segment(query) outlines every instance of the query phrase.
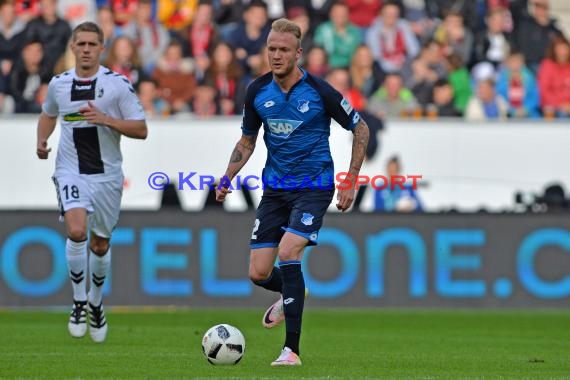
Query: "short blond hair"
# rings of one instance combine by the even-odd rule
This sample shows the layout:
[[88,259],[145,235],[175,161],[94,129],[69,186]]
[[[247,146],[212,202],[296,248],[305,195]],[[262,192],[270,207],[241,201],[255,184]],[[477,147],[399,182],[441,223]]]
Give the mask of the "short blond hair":
[[299,26],[293,22],[285,18],[281,18],[276,20],[272,23],[271,30],[275,32],[282,33],[289,33],[296,37],[299,47],[301,44],[302,33]]

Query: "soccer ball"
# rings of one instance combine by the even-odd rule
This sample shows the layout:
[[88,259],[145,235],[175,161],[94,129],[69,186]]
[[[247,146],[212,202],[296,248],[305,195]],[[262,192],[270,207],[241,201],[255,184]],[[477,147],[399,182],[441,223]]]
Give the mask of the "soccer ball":
[[204,355],[211,364],[218,365],[233,365],[238,363],[242,358],[245,352],[245,339],[240,330],[233,326],[226,324],[220,324],[212,327],[204,334],[202,341],[202,347]]

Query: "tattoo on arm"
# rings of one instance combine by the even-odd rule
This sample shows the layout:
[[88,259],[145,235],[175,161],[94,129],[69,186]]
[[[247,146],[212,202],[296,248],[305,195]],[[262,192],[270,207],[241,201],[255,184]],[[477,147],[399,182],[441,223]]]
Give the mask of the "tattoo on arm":
[[229,164],[227,169],[226,174],[229,178],[233,178],[236,175],[249,159],[255,148],[256,138],[257,140],[257,135],[253,136],[242,136],[236,145],[231,155]]
[[231,155],[230,162],[235,163],[241,161],[243,157],[242,153],[239,151],[238,146],[236,146],[233,151]]
[[350,172],[356,172],[353,174],[358,174],[364,160],[368,144],[369,136],[369,128],[364,120],[360,119],[354,131],[354,136],[352,148],[352,156],[350,166]]

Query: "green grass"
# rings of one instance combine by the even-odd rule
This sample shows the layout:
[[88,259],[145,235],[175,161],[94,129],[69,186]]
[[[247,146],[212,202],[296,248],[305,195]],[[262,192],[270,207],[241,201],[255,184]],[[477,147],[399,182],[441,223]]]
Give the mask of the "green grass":
[[[566,311],[473,311],[351,310],[334,311],[310,309],[306,311],[301,345],[303,366],[296,368],[273,368],[268,364],[278,356],[284,336],[284,326],[268,331],[260,326],[261,310],[205,310],[125,311],[111,308],[107,313],[110,326],[107,342],[95,345],[88,336],[76,340],[68,336],[66,326],[67,312],[0,311],[0,378],[38,378],[45,379],[84,378],[137,378],[160,379],[187,378],[267,378],[323,378],[488,379],[570,379],[570,313]],[[217,367],[206,362],[201,352],[201,338],[206,329],[217,323],[230,323],[241,329],[245,336],[247,346],[244,358],[237,366]]]

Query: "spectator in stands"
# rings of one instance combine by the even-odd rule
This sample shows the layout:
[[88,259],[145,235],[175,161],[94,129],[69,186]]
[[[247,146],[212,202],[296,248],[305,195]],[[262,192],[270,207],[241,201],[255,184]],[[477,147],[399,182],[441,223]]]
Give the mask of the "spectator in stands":
[[216,101],[216,90],[211,86],[203,84],[200,84],[194,92],[191,102],[191,110],[194,115],[202,118],[206,118],[210,117],[215,116],[218,112]]
[[136,7],[135,16],[132,20],[123,27],[123,34],[133,40],[142,60],[142,67],[146,73],[151,73],[158,60],[163,53],[170,40],[170,36],[168,30],[161,24],[152,18],[152,0],[140,0]]
[[140,81],[147,78],[147,76],[142,67],[142,63],[137,49],[133,41],[129,38],[125,36],[114,39],[107,56],[103,64],[111,70],[126,77],[132,84],[135,89],[136,90]]
[[400,18],[400,8],[393,2],[389,1],[385,1],[381,9],[381,14],[373,23],[368,30],[366,36],[366,43],[371,50],[374,58],[380,65],[384,72],[388,73],[399,72],[403,71],[419,53],[420,47],[416,37],[407,21]]
[[155,117],[168,116],[170,113],[170,108],[168,104],[161,96],[157,82],[151,79],[144,79],[139,83],[138,94],[145,113],[147,117]]
[[241,0],[214,0],[212,1],[214,12],[214,19],[215,23],[220,29],[220,34],[222,39],[227,41],[235,30],[236,30],[239,24],[242,20],[242,15],[244,12],[245,7]]
[[240,23],[227,42],[235,49],[236,56],[242,65],[246,74],[250,74],[258,66],[263,58],[259,54],[261,48],[265,45],[270,29],[270,25],[267,13],[267,6],[263,1],[256,0],[249,3],[243,15],[243,21]]
[[53,74],[56,75],[60,74],[74,67],[76,62],[75,61],[75,56],[71,50],[71,46],[72,38],[67,46],[66,50],[62,56],[58,60],[55,65],[53,70]]
[[[304,52],[308,52],[315,44],[312,31],[310,28],[310,19],[308,14],[304,7],[296,6],[297,7],[290,8],[287,12],[287,18],[296,24],[300,27],[302,33],[302,37],[301,46]],[[305,53],[299,60],[298,64],[303,65],[305,58]]]
[[194,92],[196,84],[195,78],[193,72],[194,67],[191,58],[183,58],[183,50],[181,45],[176,41],[171,41],[167,47],[163,55],[159,60],[152,76],[158,83],[160,92],[164,98],[169,104],[172,113],[190,112],[189,104]]
[[556,25],[556,21],[551,18],[549,10],[550,8],[548,0],[528,0],[528,11],[523,13],[517,21],[513,35],[513,48],[522,52],[529,67],[533,72],[536,72],[540,63],[545,56],[546,51],[553,38],[562,34]]
[[[114,20],[117,26],[121,27],[127,24],[134,19],[137,6],[138,0],[108,0],[108,4],[114,16]],[[165,0],[160,0],[159,3],[162,4]]]
[[465,119],[472,121],[481,121],[495,119],[505,119],[508,117],[509,105],[507,101],[501,96],[496,94],[495,85],[495,80],[490,77],[477,81],[477,92],[472,96],[467,105],[465,113]]
[[[174,37],[179,40],[184,48],[184,53],[185,57],[193,57],[195,60],[206,59],[214,46],[218,43],[220,37],[216,26],[213,20],[213,12],[212,5],[207,3],[198,4],[195,15],[191,24],[185,28],[175,33]],[[205,70],[209,64],[209,60],[207,65],[199,65]]]
[[173,31],[177,31],[185,28],[191,24],[195,15],[199,2],[198,0],[160,0],[158,3],[157,18],[166,28]]
[[476,35],[473,52],[473,61],[471,66],[479,62],[484,61],[490,62],[497,68],[505,60],[509,53],[510,49],[510,39],[512,38],[508,33],[504,31],[504,16],[507,10],[501,7],[490,9],[485,19],[487,28],[481,31]]
[[512,52],[506,60],[504,64],[499,71],[496,90],[499,95],[506,99],[509,104],[509,117],[540,117],[540,97],[537,83],[534,76],[530,70],[525,64],[524,57],[521,52]]
[[367,100],[359,90],[351,86],[350,79],[350,75],[347,69],[341,68],[333,68],[327,74],[325,78],[327,82],[343,95],[344,98],[359,112],[365,109],[367,105]]
[[[440,79],[433,84],[432,100],[426,111],[427,117],[459,117],[463,114],[456,107],[454,101],[454,93],[453,88],[447,79]],[[436,114],[430,115],[432,111]],[[433,110],[429,107],[434,107]]]
[[481,28],[482,24],[478,15],[477,6],[484,0],[424,0],[429,17],[436,19],[443,20],[448,13],[459,13],[465,22],[465,26],[470,30],[476,32]]
[[379,65],[373,58],[370,49],[367,45],[360,45],[356,50],[352,58],[350,68],[349,66],[350,79],[353,87],[359,90],[365,98],[369,98],[382,84],[384,79]]
[[433,85],[439,78],[436,72],[430,69],[425,61],[419,56],[412,64],[412,76],[409,78],[408,83],[405,83],[406,87],[411,90],[419,105],[424,109],[425,109],[432,99]]
[[558,117],[570,117],[570,42],[562,35],[553,39],[548,47],[545,59],[542,62],[538,71],[538,82],[540,91],[542,111],[546,116],[550,117],[550,113],[554,113]]
[[71,35],[71,29],[68,22],[58,17],[57,13],[55,0],[40,0],[41,10],[41,15],[29,22],[25,30],[27,40],[32,40],[39,41],[43,44],[44,60],[48,70],[52,71],[58,59],[64,54]]
[[15,0],[16,11],[17,17],[23,21],[26,24],[31,20],[41,15],[41,11],[40,0]]
[[374,20],[379,13],[381,6],[381,1],[377,0],[346,0],[345,3],[347,4],[349,11],[350,22],[361,30],[362,39],[364,39],[367,30]]
[[383,86],[373,94],[369,101],[369,109],[372,114],[381,119],[397,117],[410,113],[418,107],[417,102],[412,92],[403,86],[403,81],[402,76],[398,73],[389,73],[385,78]]
[[52,74],[45,63],[42,42],[35,40],[31,40],[26,43],[22,51],[20,59],[14,64],[10,74],[9,83],[9,89],[10,93],[14,99],[16,113],[39,113],[45,96],[45,91],[42,86],[46,87],[51,78]]
[[104,35],[104,49],[100,57],[103,62],[106,58],[114,39],[122,35],[122,29],[116,25],[114,15],[109,7],[100,7],[97,12],[97,23],[103,31]]
[[469,29],[465,27],[463,16],[459,11],[450,11],[445,17],[441,25],[436,30],[433,37],[435,41],[439,43],[443,48],[445,57],[453,53],[459,54],[462,58],[464,62],[469,62],[471,58],[473,47],[474,38],[472,33]]
[[397,176],[401,176],[401,167],[400,160],[397,156],[393,156],[388,161],[386,166],[387,176],[387,183],[383,183],[380,179],[375,186],[380,187],[387,185],[381,190],[375,190],[374,201],[374,212],[400,212],[404,213],[423,212],[423,207],[415,188],[413,184],[406,183],[402,185],[398,184],[401,182],[395,180]]
[[373,115],[368,109],[368,101],[364,95],[355,87],[351,85],[350,75],[348,70],[341,68],[333,69],[326,75],[326,81],[336,90],[341,93],[346,100],[359,112],[362,118],[366,120],[370,131],[369,142],[366,151],[366,158],[371,159],[377,152],[379,143],[378,140],[378,132],[384,128],[383,121],[379,118]]
[[433,33],[436,26],[435,17],[432,18],[428,13],[430,3],[426,3],[426,0],[403,0],[401,1],[403,12],[403,16],[410,24],[411,28],[418,39],[422,44],[429,39],[429,38]]
[[95,0],[57,0],[57,11],[60,16],[69,23],[71,28],[73,29],[81,23],[86,21],[95,22],[96,20],[96,13],[97,8]]
[[310,73],[320,78],[324,78],[328,72],[330,68],[328,64],[328,56],[326,52],[321,46],[315,45],[306,53],[304,64],[304,68]]
[[315,32],[314,43],[324,48],[327,53],[329,66],[332,68],[348,68],[352,56],[358,45],[362,42],[362,38],[360,30],[350,22],[348,6],[344,2],[339,2],[332,5],[329,15],[331,20],[318,26]]
[[243,71],[230,46],[224,42],[219,42],[214,48],[212,54],[212,63],[206,72],[205,78],[205,82],[210,84],[217,92],[216,104],[220,114],[227,115],[239,114],[241,111],[240,107],[243,102],[245,94],[245,85],[242,79]]
[[25,41],[25,34],[23,33],[25,28],[25,23],[17,17],[15,4],[13,0],[0,0],[0,109],[3,109],[4,98],[8,91],[8,82],[9,74],[14,63],[18,58]]
[[454,96],[454,102],[455,108],[459,110],[463,114],[464,114],[469,100],[473,94],[470,75],[461,58],[458,54],[451,54],[446,60],[448,67],[448,74],[447,78],[453,90]]

